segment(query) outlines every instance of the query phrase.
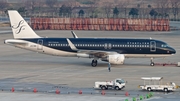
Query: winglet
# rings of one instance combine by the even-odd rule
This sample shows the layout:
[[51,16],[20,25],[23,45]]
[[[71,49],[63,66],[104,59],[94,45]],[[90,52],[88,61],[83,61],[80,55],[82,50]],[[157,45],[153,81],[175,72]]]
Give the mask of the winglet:
[[72,50],[77,51],[78,50],[72,42],[67,38],[67,41],[69,45]]
[[74,33],[76,32],[72,31],[71,32],[74,38],[78,38],[78,36]]

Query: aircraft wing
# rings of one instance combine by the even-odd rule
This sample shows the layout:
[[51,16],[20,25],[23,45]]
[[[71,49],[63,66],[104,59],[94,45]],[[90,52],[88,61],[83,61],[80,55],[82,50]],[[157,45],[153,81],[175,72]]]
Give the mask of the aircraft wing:
[[109,55],[116,54],[120,54],[114,51],[108,51],[94,50],[85,50],[77,49],[75,45],[67,38],[67,41],[69,45],[72,50],[77,51],[77,53],[80,53],[92,55],[96,57],[101,58],[105,57]]
[[101,58],[105,57],[109,55],[115,54],[119,54],[119,53],[112,51],[106,51],[92,50],[78,50],[78,53],[80,53],[92,55],[96,57]]

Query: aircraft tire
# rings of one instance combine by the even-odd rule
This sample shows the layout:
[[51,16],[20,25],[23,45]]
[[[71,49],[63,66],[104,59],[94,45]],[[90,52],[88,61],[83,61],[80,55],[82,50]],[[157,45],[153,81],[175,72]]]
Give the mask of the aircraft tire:
[[151,65],[149,66],[154,66],[154,62],[153,62],[149,64]]
[[98,66],[97,65],[97,60],[92,60],[91,66],[94,67]]

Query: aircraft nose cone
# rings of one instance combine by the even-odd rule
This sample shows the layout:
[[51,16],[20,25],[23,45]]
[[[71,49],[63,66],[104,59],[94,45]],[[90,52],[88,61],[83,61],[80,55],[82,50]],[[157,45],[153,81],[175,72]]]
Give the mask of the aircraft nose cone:
[[176,50],[174,50],[173,53],[174,55],[176,52]]
[[176,51],[173,47],[171,50],[172,55],[173,54],[177,53],[176,52]]

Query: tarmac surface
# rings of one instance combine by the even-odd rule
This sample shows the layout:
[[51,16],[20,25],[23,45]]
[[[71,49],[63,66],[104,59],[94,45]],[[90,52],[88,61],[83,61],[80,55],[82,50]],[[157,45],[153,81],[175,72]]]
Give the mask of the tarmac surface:
[[[108,72],[108,63],[98,60],[98,67],[91,67],[90,63],[92,59],[81,58],[71,57],[60,57],[41,54],[17,48],[4,44],[4,39],[9,39],[13,38],[12,33],[6,32],[0,33],[0,87],[0,95],[1,101],[25,101],[37,101],[41,100],[46,101],[52,100],[75,101],[97,101],[101,100],[106,101],[124,101],[124,99],[130,99],[133,97],[137,97],[140,95],[145,95],[150,92],[143,91],[137,86],[143,84],[143,81],[139,78],[144,77],[164,77],[164,83],[170,81],[174,82],[178,85],[180,85],[180,67],[173,65],[168,65],[164,66],[160,65],[157,65],[153,67],[149,66],[150,62],[150,58],[132,58],[126,59],[124,65],[112,65],[111,72]],[[180,47],[179,43],[180,35],[179,31],[161,32],[155,32],[123,31],[75,31],[78,37],[84,37],[91,38],[89,37],[110,38],[151,38],[164,41],[168,43],[172,47],[176,49],[176,54],[172,56],[164,58],[158,58],[154,59],[155,63],[161,63],[175,64],[180,61]],[[105,91],[105,95],[101,95],[102,91],[93,89],[94,83],[96,81],[110,81],[116,78],[122,78],[127,81],[126,88],[121,91],[109,90]],[[179,89],[176,91],[171,93],[165,94],[162,92],[154,92],[154,96],[148,100],[153,101],[179,101],[180,97],[180,91]],[[36,31],[38,35],[46,37],[72,37],[70,31],[58,31],[47,30],[45,31]],[[58,96],[55,92],[57,89],[61,92]],[[0,28],[3,31],[7,31],[9,28]],[[34,94],[33,91],[36,88],[38,92]],[[124,96],[127,91],[130,95],[128,96]],[[81,89],[84,94],[78,94]],[[11,92],[13,86],[15,93]]]

